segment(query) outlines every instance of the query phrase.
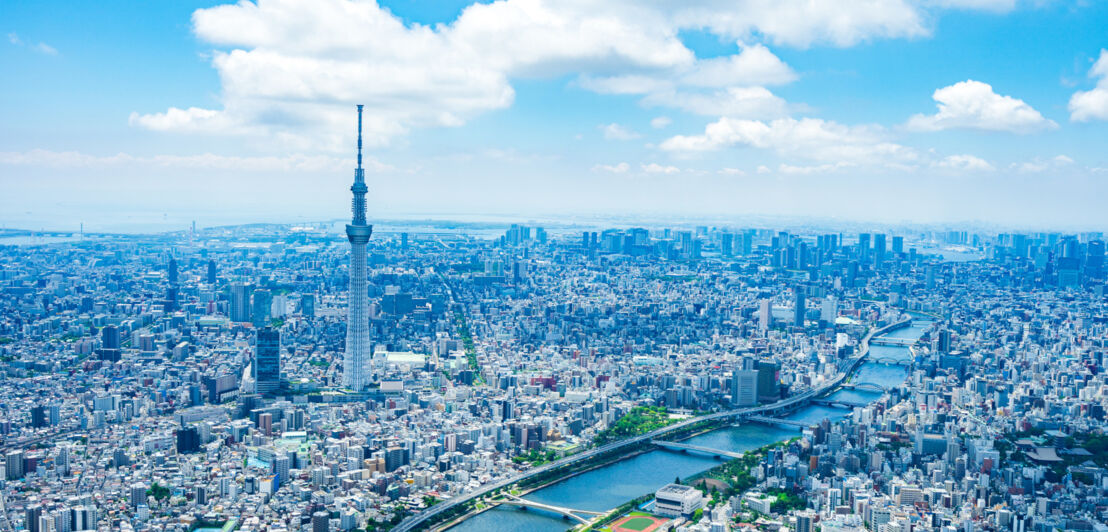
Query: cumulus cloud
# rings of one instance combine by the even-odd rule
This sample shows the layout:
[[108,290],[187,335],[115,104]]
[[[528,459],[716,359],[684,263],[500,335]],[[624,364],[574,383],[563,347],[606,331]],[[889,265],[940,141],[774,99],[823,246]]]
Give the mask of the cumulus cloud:
[[[766,87],[791,82],[797,75],[760,41],[781,46],[806,47],[817,43],[844,46],[879,38],[917,37],[929,33],[923,22],[927,8],[909,0],[846,0],[814,3],[807,0],[701,0],[671,3],[646,3],[629,0],[507,0],[468,6],[455,21],[437,25],[407,24],[371,0],[259,0],[196,10],[191,21],[197,38],[216,47],[211,59],[221,81],[220,106],[209,108],[172,107],[160,112],[136,112],[130,124],[152,130],[235,134],[274,138],[294,148],[321,147],[345,150],[353,133],[350,107],[356,103],[366,103],[366,141],[371,145],[383,145],[417,127],[457,127],[478,114],[510,107],[515,99],[512,79],[576,75],[580,86],[604,93],[652,95],[655,105],[674,105],[694,95],[693,113],[712,107],[758,119],[777,112],[752,115],[734,101],[733,87]],[[703,29],[725,40],[743,43],[739,54],[700,60],[678,38],[682,29]]]
[[938,112],[932,115],[917,114],[911,117],[906,125],[910,129],[920,131],[937,131],[951,129],[971,129],[1020,133],[1027,133],[1040,130],[1057,128],[1057,124],[1051,120],[1044,118],[1039,112],[1023,101],[1009,96],[997,95],[989,84],[973,80],[968,80],[935,90],[932,98],[937,102]]
[[808,175],[828,173],[837,171],[846,168],[857,166],[856,164],[845,162],[839,162],[837,163],[827,163],[819,165],[804,165],[800,166],[785,164],[780,164],[778,168],[778,173],[786,175]]
[[732,87],[723,90],[707,93],[680,91],[666,91],[649,95],[642,100],[644,105],[674,107],[691,113],[708,116],[725,116],[733,118],[768,119],[783,117],[788,114],[788,103],[764,87]]
[[1070,117],[1072,121],[1081,122],[1096,120],[1108,120],[1108,50],[1102,49],[1099,58],[1087,74],[1092,78],[1098,78],[1097,86],[1093,89],[1088,91],[1079,91],[1073,94],[1069,102]]
[[645,164],[640,166],[644,172],[654,174],[675,174],[681,171],[679,168],[669,165],[662,165],[655,163]]
[[611,123],[598,126],[598,127],[603,133],[604,138],[608,140],[630,140],[641,137],[640,134],[628,128],[617,123]]
[[621,162],[614,165],[604,165],[600,164],[593,167],[593,171],[600,171],[619,174],[626,173],[630,169],[630,165],[625,162]]
[[1040,173],[1053,170],[1059,170],[1070,166],[1074,164],[1074,160],[1066,155],[1058,155],[1050,159],[1036,158],[1020,163],[1013,163],[1010,169],[1023,173]]
[[985,160],[975,156],[967,154],[958,154],[945,157],[933,163],[934,167],[948,170],[967,171],[991,171],[995,169],[992,164]]
[[803,48],[816,43],[825,43],[841,47],[850,46],[873,38],[912,37],[926,35],[928,31],[923,22],[920,10],[907,0],[844,0],[833,2],[812,2],[808,0],[761,0],[731,1],[718,0],[712,1],[681,3],[673,17],[684,27],[704,27],[717,34],[743,39],[756,34],[763,35],[774,43]]
[[[353,161],[349,159],[319,155],[296,154],[283,156],[263,156],[257,157],[227,156],[208,153],[196,155],[169,155],[139,156],[123,153],[101,156],[71,151],[64,152],[36,149],[24,152],[0,152],[0,164],[63,168],[110,167],[127,165],[166,168],[207,169],[250,171],[279,171],[294,172],[317,171],[333,172],[347,170],[352,167]],[[364,157],[364,165],[370,172],[381,172],[395,170],[393,166],[383,163],[372,157]]]
[[678,135],[665,140],[660,146],[663,150],[682,153],[711,151],[738,146],[770,150],[780,155],[796,157],[835,164],[897,164],[916,160],[919,156],[913,149],[888,141],[880,128],[868,126],[847,126],[832,121],[810,118],[797,119],[785,118],[768,121],[745,120],[724,117],[706,126],[704,134],[688,136]]
[[666,127],[672,123],[671,119],[665,116],[660,116],[651,120],[650,124],[653,128],[657,129],[661,129]]

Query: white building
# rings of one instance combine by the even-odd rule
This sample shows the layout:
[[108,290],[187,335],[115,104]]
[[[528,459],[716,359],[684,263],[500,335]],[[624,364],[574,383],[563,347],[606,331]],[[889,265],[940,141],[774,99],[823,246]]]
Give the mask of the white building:
[[692,487],[678,484],[668,484],[656,491],[655,498],[654,513],[661,516],[674,517],[691,514],[704,505],[704,501],[700,491]]

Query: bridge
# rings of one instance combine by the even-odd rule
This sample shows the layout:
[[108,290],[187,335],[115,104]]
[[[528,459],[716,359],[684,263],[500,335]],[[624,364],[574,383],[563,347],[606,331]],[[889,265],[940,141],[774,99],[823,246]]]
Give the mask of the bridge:
[[839,387],[862,363],[868,353],[869,342],[875,337],[911,324],[910,318],[869,332],[862,340],[859,354],[840,364],[841,374],[822,386],[768,405],[730,410],[684,420],[641,435],[621,440],[590,449],[482,486],[468,493],[451,498],[406,518],[393,528],[394,532],[411,532],[435,522],[437,517],[471,501],[478,500],[488,494],[508,487],[530,478],[630,447],[649,442],[700,423],[712,421],[724,421],[745,416],[766,413],[795,407],[827,394]]
[[764,416],[758,415],[746,417],[747,420],[762,423],[784,425],[804,429],[810,427],[813,423]]
[[841,388],[846,389],[852,389],[864,391],[872,391],[882,393],[887,391],[886,387],[876,383],[868,382],[863,382],[861,383],[845,383],[841,385]]
[[547,511],[559,514],[566,518],[575,520],[584,526],[591,521],[578,514],[584,514],[590,516],[600,516],[604,513],[586,510],[576,509],[541,503],[532,501],[508,494],[509,499],[503,499],[491,501],[486,500],[485,502],[491,505],[505,505],[516,506],[524,509],[531,508]]
[[710,455],[714,457],[725,457],[735,459],[743,457],[744,453],[715,449],[707,447],[668,441],[662,440],[652,440],[651,443],[664,449],[669,450],[683,452],[692,451],[699,452]]
[[910,347],[916,344],[916,340],[896,338],[881,337],[872,339],[870,343],[872,345],[880,345],[893,346]]
[[903,358],[891,357],[885,356],[887,357],[870,357],[868,361],[876,364],[912,366],[915,362],[910,358]]
[[871,403],[867,401],[840,399],[817,398],[810,401],[810,403],[816,405],[843,408],[858,408],[867,406]]

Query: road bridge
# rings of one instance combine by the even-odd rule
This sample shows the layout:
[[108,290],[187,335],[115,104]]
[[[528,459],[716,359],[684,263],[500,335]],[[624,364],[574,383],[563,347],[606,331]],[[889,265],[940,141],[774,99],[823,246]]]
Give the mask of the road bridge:
[[875,338],[871,340],[871,345],[897,346],[908,347],[915,345],[916,340],[883,337],[881,338]]
[[900,358],[887,356],[885,357],[872,357],[868,358],[868,362],[887,365],[898,365],[911,366],[915,363],[912,358]]
[[768,417],[766,416],[756,415],[754,416],[750,416],[746,418],[747,420],[762,423],[783,425],[800,428],[802,429],[810,427],[813,423],[779,418]]
[[841,385],[841,388],[846,389],[852,389],[866,391],[871,391],[883,393],[887,391],[886,387],[877,383],[867,382],[862,382],[860,383],[846,383]]
[[867,401],[853,400],[818,398],[810,401],[811,404],[815,405],[845,408],[858,408],[867,406],[871,403]]
[[479,499],[492,492],[503,489],[535,476],[566,467],[623,449],[652,441],[702,422],[717,421],[728,421],[733,419],[791,408],[827,394],[835,390],[860,366],[867,355],[870,341],[875,337],[906,326],[912,322],[910,318],[869,332],[861,341],[859,354],[841,363],[842,373],[819,387],[768,405],[730,410],[688,419],[663,427],[642,435],[610,443],[539,466],[505,479],[484,485],[468,493],[451,498],[406,518],[392,529],[396,532],[410,532],[435,522],[435,518],[460,506]]
[[714,457],[725,457],[735,459],[743,457],[744,453],[723,450],[683,443],[660,440],[652,440],[651,443],[663,449],[682,452],[693,451],[708,454]]
[[581,524],[588,524],[590,521],[578,514],[584,514],[590,516],[596,516],[603,515],[603,513],[593,511],[570,508],[536,502],[508,494],[509,499],[487,500],[485,502],[490,505],[505,505],[516,506],[522,508],[532,508],[552,512],[577,521]]

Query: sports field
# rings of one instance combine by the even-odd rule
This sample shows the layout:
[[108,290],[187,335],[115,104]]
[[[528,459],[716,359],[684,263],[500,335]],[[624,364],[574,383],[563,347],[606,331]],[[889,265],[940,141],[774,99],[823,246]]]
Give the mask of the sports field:
[[610,526],[611,532],[652,532],[666,523],[668,519],[642,515],[629,515],[618,520]]

